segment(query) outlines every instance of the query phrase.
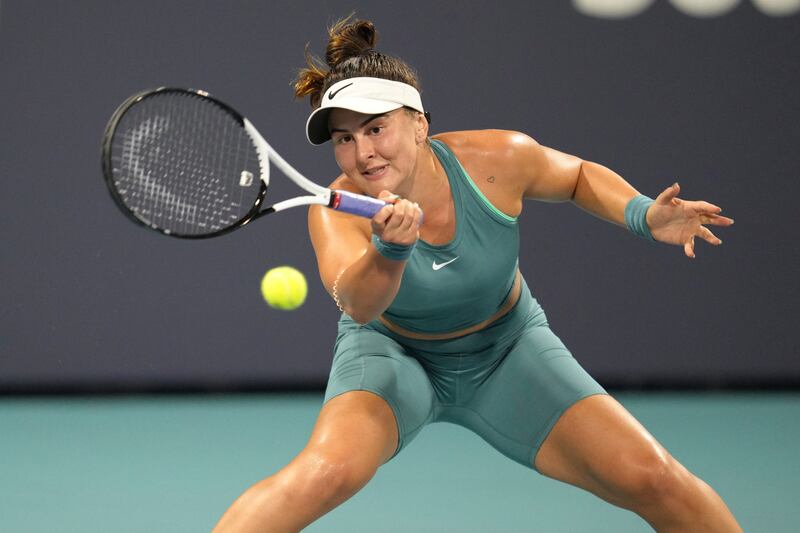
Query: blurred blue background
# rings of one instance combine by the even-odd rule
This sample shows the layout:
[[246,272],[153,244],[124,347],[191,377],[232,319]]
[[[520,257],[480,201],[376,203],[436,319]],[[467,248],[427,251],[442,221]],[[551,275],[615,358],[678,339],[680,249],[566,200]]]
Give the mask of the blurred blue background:
[[[568,204],[527,203],[522,216],[521,269],[554,328],[579,361],[631,411],[673,455],[720,493],[747,531],[792,532],[800,522],[797,501],[800,361],[798,323],[798,197],[800,170],[800,0],[587,0],[530,2],[444,1],[117,1],[2,0],[0,4],[0,279],[0,532],[192,532],[209,530],[233,499],[250,484],[276,471],[301,449],[315,422],[331,360],[338,312],[317,276],[303,208],[269,218],[223,238],[194,242],[169,239],[134,226],[113,205],[100,174],[100,139],[108,117],[126,96],[149,87],[171,85],[206,89],[247,116],[286,159],[314,180],[327,183],[338,174],[329,146],[310,147],[303,132],[309,104],[293,101],[290,82],[303,63],[304,45],[323,55],[328,24],[351,13],[375,21],[381,51],[398,55],[418,69],[434,132],[497,127],[524,131],[544,144],[610,166],[650,197],[679,180],[684,198],[712,200],[737,224],[716,232],[726,244],[715,249],[700,242],[694,262],[680,248],[651,245]],[[518,468],[464,428],[439,423],[427,429],[354,498],[307,529],[322,532],[647,531],[644,522],[585,493]],[[265,270],[283,263],[299,267],[310,279],[309,301],[294,313],[272,310],[262,300],[258,286]],[[294,196],[298,189],[277,176],[270,193],[273,200]],[[621,389],[680,388],[684,392],[625,391]]]
[[[130,224],[112,204],[101,177],[99,143],[107,118],[125,97],[144,88],[165,85],[204,88],[247,115],[285,158],[312,179],[327,183],[338,174],[329,146],[311,147],[303,135],[308,103],[293,101],[290,83],[303,61],[304,45],[323,55],[328,24],[352,12],[373,20],[380,34],[378,49],[403,57],[419,71],[433,132],[481,128],[523,130],[544,144],[610,166],[650,197],[679,180],[684,198],[712,200],[738,222],[717,232],[726,244],[714,249],[699,243],[697,261],[686,259],[680,248],[650,245],[567,204],[527,203],[523,213],[521,268],[556,332],[590,372],[606,386],[792,386],[800,377],[798,318],[798,223],[796,202],[800,164],[800,22],[798,1],[710,1],[576,0],[572,2],[434,2],[284,1],[102,2],[41,1],[0,3],[0,166],[2,194],[2,300],[0,346],[0,391],[46,391],[320,389],[326,381],[338,311],[318,280],[302,208],[278,215],[223,238],[194,243],[165,238]],[[261,299],[258,282],[267,269],[284,263],[299,267],[310,279],[307,305],[290,314],[269,309]],[[299,190],[277,177],[271,198],[291,197]]]

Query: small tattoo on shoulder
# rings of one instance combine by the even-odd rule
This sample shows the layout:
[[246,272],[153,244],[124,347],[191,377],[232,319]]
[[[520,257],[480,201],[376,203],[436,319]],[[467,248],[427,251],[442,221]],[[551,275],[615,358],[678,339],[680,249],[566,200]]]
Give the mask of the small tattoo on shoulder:
[[495,176],[489,176],[487,179],[488,182],[490,183],[494,183],[496,179]]

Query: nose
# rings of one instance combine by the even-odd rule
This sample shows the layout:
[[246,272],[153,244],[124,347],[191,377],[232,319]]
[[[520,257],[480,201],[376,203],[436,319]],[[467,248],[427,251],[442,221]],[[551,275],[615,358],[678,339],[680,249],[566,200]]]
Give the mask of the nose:
[[370,159],[374,158],[375,153],[374,150],[374,146],[371,140],[367,137],[362,137],[355,140],[356,146],[356,152],[358,163],[363,167]]

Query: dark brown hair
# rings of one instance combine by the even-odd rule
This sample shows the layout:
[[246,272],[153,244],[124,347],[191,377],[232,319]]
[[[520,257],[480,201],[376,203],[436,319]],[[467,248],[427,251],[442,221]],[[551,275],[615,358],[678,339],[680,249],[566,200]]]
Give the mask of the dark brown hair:
[[352,20],[353,14],[338,21],[328,30],[329,38],[324,63],[309,52],[309,44],[306,45],[305,54],[307,66],[299,71],[294,83],[295,97],[299,99],[309,96],[312,108],[318,107],[321,97],[330,86],[342,80],[355,77],[376,77],[405,83],[420,90],[420,85],[415,71],[398,58],[381,53],[374,49],[377,39],[377,33],[372,22],[365,20]]

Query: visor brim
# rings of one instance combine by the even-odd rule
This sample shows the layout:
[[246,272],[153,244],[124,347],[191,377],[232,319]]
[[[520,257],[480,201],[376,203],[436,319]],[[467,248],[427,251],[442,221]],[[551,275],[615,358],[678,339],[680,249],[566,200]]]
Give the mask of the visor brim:
[[343,94],[334,104],[327,106],[322,106],[313,112],[308,118],[306,127],[307,137],[310,143],[314,145],[320,145],[331,139],[331,136],[328,123],[330,112],[334,109],[347,109],[356,112],[368,115],[377,115],[389,112],[404,106],[399,103],[361,97],[346,98]]

